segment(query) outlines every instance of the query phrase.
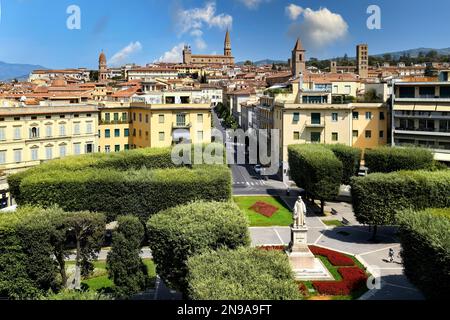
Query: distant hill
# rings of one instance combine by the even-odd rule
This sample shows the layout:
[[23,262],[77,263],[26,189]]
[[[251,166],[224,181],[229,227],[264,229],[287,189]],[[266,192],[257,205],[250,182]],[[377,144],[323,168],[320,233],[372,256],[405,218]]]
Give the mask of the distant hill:
[[0,80],[2,81],[6,81],[16,79],[20,80],[28,78],[29,74],[34,70],[39,69],[47,69],[44,67],[39,65],[21,64],[14,64],[3,62],[0,61]]
[[431,51],[436,51],[440,55],[450,55],[450,48],[437,49],[431,48],[415,48],[417,49],[404,50],[406,51],[389,52],[387,53],[374,55],[374,56],[379,57],[381,57],[386,54],[390,54],[393,58],[397,59],[401,57],[401,56],[408,55],[408,54],[413,58],[417,58],[421,52],[425,54],[429,53]]
[[[278,64],[287,64],[287,61],[278,60],[264,59],[266,60],[252,61],[254,65],[260,66],[261,65],[272,65],[273,63]],[[239,65],[243,65],[246,63],[244,62],[238,62],[235,64]]]

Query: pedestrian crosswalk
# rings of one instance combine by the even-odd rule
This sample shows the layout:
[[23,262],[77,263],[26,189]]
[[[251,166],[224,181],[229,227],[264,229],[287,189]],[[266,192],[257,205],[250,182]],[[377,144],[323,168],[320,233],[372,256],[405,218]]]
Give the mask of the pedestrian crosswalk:
[[234,185],[245,186],[264,186],[266,185],[266,181],[262,180],[256,180],[258,181],[254,181],[248,182],[249,181],[244,182],[240,181],[239,182],[235,182],[233,183]]

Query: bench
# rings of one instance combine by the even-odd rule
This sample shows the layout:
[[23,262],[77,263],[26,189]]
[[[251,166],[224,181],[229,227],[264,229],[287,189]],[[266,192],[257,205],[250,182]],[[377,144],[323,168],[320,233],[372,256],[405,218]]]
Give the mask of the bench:
[[342,223],[345,225],[350,225],[350,223],[347,219],[343,217],[342,219]]
[[332,208],[331,210],[331,214],[334,215],[338,215],[338,213],[336,209]]

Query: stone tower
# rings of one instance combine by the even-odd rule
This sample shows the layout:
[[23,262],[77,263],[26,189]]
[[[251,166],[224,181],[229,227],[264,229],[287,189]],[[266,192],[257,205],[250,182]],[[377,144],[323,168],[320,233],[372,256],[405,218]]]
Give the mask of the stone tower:
[[225,38],[224,47],[224,55],[230,57],[232,56],[232,52],[230,36],[229,30],[227,30]]
[[295,46],[292,52],[292,56],[291,63],[292,73],[294,77],[295,78],[299,77],[300,73],[304,75],[305,75],[306,68],[305,55],[306,51],[303,47],[301,42],[299,38],[298,38]]
[[191,64],[192,60],[192,54],[191,47],[190,47],[187,45],[186,44],[183,50],[183,63],[186,64]]
[[330,72],[333,73],[337,73],[337,62],[335,61],[331,61],[330,64]]
[[101,82],[106,82],[108,79],[108,73],[106,56],[102,49],[102,51],[99,57],[99,73],[98,80]]
[[358,44],[356,48],[357,72],[360,77],[360,78],[365,79],[363,78],[368,78],[369,56],[368,55],[368,45],[366,44]]

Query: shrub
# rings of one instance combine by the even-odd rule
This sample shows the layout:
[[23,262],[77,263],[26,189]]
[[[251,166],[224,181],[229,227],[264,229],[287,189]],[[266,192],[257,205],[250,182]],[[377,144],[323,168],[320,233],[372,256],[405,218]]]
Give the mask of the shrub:
[[400,233],[400,238],[402,245],[402,256],[406,275],[412,283],[416,285],[429,299],[450,299],[450,208],[443,209],[429,209],[419,212],[415,212],[411,210],[406,210],[398,215],[398,220],[401,224]]
[[114,291],[118,297],[128,297],[145,290],[148,285],[148,273],[145,265],[140,257],[141,247],[145,234],[144,227],[137,217],[129,216],[120,216],[118,222],[118,228],[113,234],[112,250],[108,253],[107,260],[107,267],[109,278],[115,283]]
[[269,252],[251,248],[240,248],[236,250],[227,250],[221,249],[215,252],[207,252],[191,257],[187,263],[189,272],[188,277],[189,291],[189,297],[194,300],[296,300],[301,299],[298,287],[294,280],[293,273],[286,254],[273,251]]
[[315,289],[319,294],[328,295],[340,295],[345,296],[350,295],[350,291],[347,285],[344,281],[330,281],[324,282],[314,281],[312,284]]
[[354,266],[355,264],[353,260],[345,255],[341,253],[323,248],[314,246],[310,246],[309,248],[314,255],[324,256],[325,257],[329,260],[332,265],[337,266]]
[[434,156],[430,150],[416,147],[382,147],[374,149],[369,149],[365,151],[365,163],[368,168],[370,173],[377,173],[375,172],[387,173],[404,170],[422,170],[431,169],[434,164]]
[[70,290],[66,290],[56,294],[51,294],[44,296],[40,296],[40,300],[66,301],[87,301],[91,300],[95,301],[102,300],[111,300],[111,297],[107,295],[96,292],[90,291],[80,291]]
[[293,145],[289,146],[289,164],[291,177],[298,187],[304,188],[309,194],[316,198],[321,200],[323,209],[325,199],[334,199],[338,194],[343,175],[343,166],[333,152],[321,145],[309,144],[311,145]]
[[118,215],[135,215],[145,222],[150,215],[162,210],[197,199],[223,201],[231,199],[231,175],[228,167],[215,165],[196,167],[192,169],[182,168],[145,170],[147,169],[123,171],[108,169],[89,168],[84,170],[52,170],[32,173],[26,176],[20,183],[20,205],[29,204],[47,207],[57,204],[66,211],[80,211],[84,210],[107,213],[109,221],[115,220]]
[[405,209],[417,209],[419,210],[432,207],[443,208],[450,206],[450,171],[444,171],[430,172],[426,171],[405,171],[386,174],[371,174],[365,177],[353,178],[351,183],[353,203],[356,218],[361,224],[378,225],[389,225],[396,224],[396,213]]
[[342,277],[342,281],[314,281],[313,284],[314,288],[318,291],[319,294],[334,295],[342,295],[346,296],[350,295],[355,291],[362,289],[366,284],[368,278],[364,270],[363,270],[358,267],[346,267],[344,268],[339,268],[338,271]]
[[187,205],[175,207],[159,213],[151,218],[147,224],[150,247],[157,267],[157,273],[169,284],[185,293],[187,286],[185,278],[187,271],[186,262],[189,257],[206,249],[215,249],[224,247],[232,249],[250,244],[247,218],[233,202],[195,202]]
[[335,155],[341,162],[343,166],[343,175],[342,184],[349,185],[352,177],[357,176],[360,168],[362,153],[361,149],[348,146],[341,144],[334,144],[332,145],[326,145],[326,147],[333,151]]

